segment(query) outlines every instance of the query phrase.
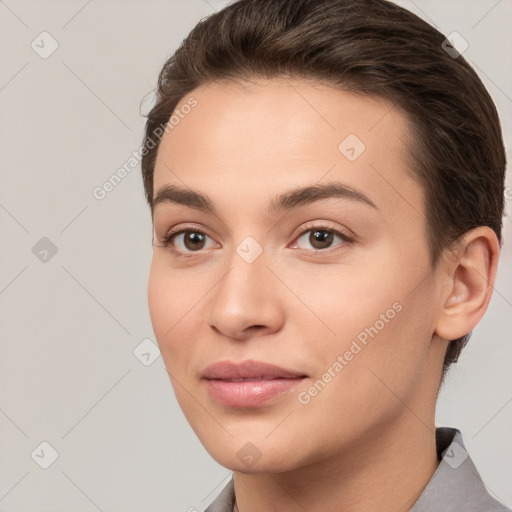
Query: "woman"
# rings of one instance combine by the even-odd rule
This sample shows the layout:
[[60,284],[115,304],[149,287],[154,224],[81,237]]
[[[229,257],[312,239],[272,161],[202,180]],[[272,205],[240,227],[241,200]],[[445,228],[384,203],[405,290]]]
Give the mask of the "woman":
[[157,100],[147,119],[142,165],[145,190],[154,225],[154,252],[147,295],[153,328],[180,407],[203,445],[217,462],[233,471],[233,478],[206,511],[356,511],[509,510],[488,494],[456,428],[435,428],[435,402],[447,368],[454,363],[488,307],[500,253],[505,157],[499,121],[493,102],[478,77],[449,39],[410,12],[383,0],[240,0],[197,24],[160,73]]

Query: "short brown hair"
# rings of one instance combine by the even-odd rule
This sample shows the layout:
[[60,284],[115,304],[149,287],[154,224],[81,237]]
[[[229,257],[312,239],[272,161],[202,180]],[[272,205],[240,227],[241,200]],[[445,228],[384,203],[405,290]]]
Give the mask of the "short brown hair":
[[[493,229],[501,243],[506,157],[498,115],[493,101],[476,73],[460,54],[446,51],[445,36],[416,15],[386,0],[238,0],[216,13],[200,21],[164,65],[159,77],[155,104],[148,115],[143,146],[142,171],[146,197],[152,211],[154,168],[159,145],[154,143],[154,131],[166,125],[180,100],[198,86],[225,79],[239,81],[287,76],[301,78],[312,78],[341,89],[385,98],[392,101],[412,121],[414,142],[409,149],[413,164],[411,172],[424,189],[426,198],[426,222],[431,264],[435,267],[442,249],[455,241],[472,228],[483,225]],[[457,360],[471,333],[450,342],[444,359],[442,379],[450,365]]]

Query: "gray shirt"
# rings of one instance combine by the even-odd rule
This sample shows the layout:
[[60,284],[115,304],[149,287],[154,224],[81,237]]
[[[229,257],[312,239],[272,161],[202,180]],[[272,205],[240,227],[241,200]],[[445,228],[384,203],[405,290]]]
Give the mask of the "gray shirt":
[[[440,462],[434,474],[422,493],[409,512],[489,512],[493,511],[508,512],[512,511],[492,497],[487,490],[482,479],[464,446],[461,433],[458,429],[446,427],[437,427],[436,432],[436,442],[438,458]],[[233,512],[235,499],[233,478],[232,478],[215,499],[204,512]]]

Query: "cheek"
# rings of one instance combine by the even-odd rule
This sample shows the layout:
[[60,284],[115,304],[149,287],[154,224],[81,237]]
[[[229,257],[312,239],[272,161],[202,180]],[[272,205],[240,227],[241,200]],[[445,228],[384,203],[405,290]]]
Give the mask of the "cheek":
[[[400,297],[395,288],[396,277],[390,269],[382,269],[382,259],[380,265],[343,266],[320,265],[304,272],[298,272],[297,269],[282,271],[283,281],[293,284],[293,293],[298,299],[295,321],[316,328],[318,334],[332,347],[340,349],[344,343],[375,323],[379,319],[379,315],[389,310]],[[290,305],[296,302],[294,297],[290,295]]]
[[[355,396],[373,401],[371,397],[375,392],[375,386],[386,386],[379,382],[378,376],[393,389],[412,392],[417,374],[422,371],[428,352],[432,332],[433,318],[428,306],[433,297],[427,288],[418,285],[427,271],[405,265],[396,258],[386,258],[386,253],[381,251],[379,260],[353,268],[340,267],[337,273],[331,268],[317,272],[311,281],[297,280],[297,292],[318,316],[314,323],[318,330],[318,335],[311,334],[309,339],[320,338],[321,343],[315,343],[314,350],[319,377],[337,361],[338,356],[342,356],[343,369],[332,388],[352,389]],[[313,332],[304,326],[303,332]],[[308,315],[308,320],[315,317]]]
[[211,287],[204,283],[205,275],[194,279],[190,273],[170,268],[165,259],[160,256],[155,256],[152,262],[149,275],[147,295],[149,311],[153,329],[163,359],[168,371],[174,375],[183,377],[189,370],[190,364],[194,362],[199,341],[198,334],[204,324],[204,316],[199,313],[205,293]]
[[417,392],[428,356],[428,328],[426,323],[418,324],[418,304],[402,299],[399,304],[393,301],[396,295],[392,292],[387,296],[374,297],[374,304],[365,303],[365,308],[359,310],[357,317],[343,311],[339,316],[337,323],[332,323],[338,335],[325,344],[318,344],[315,350],[316,371],[309,388],[301,395],[299,411],[304,430],[318,429],[318,418],[322,419],[322,428],[332,442],[325,447],[326,451],[336,448],[340,440],[348,441],[364,432],[389,422],[403,413],[405,404],[411,403]]
[[[150,270],[148,285],[148,306],[153,329],[159,343],[163,338],[165,332],[164,324],[169,322],[168,313],[172,311],[171,296],[165,274],[153,258]],[[167,329],[172,325],[169,323]]]
[[178,350],[178,342],[182,347],[187,346],[182,342],[186,337],[185,333],[181,332],[187,324],[186,308],[189,302],[182,292],[177,290],[177,284],[172,272],[168,268],[155,258],[153,258],[148,281],[148,304],[153,330],[164,361],[169,371],[171,361],[174,367],[178,367],[177,359],[183,356],[183,351]]
[[197,425],[208,423],[208,419],[201,415],[202,410],[197,401],[190,393],[189,380],[191,376],[190,366],[197,354],[197,336],[198,330],[194,314],[193,305],[197,303],[196,293],[190,285],[190,279],[186,279],[184,275],[169,268],[162,259],[154,257],[151,265],[148,283],[148,305],[153,328],[163,360],[173,388],[175,397],[185,417],[198,436],[200,435]]
[[392,289],[374,299],[374,304],[366,303],[364,310],[359,310],[359,316],[355,322],[351,322],[348,336],[343,338],[343,355],[345,360],[349,360],[338,383],[341,391],[351,390],[356,400],[365,411],[364,417],[401,411],[402,404],[411,401],[418,391],[428,359],[432,333],[432,314],[427,307],[429,298],[428,294],[424,292],[413,294],[397,294]]
[[163,256],[155,255],[152,261],[148,283],[148,304],[151,319],[155,333],[160,342],[172,339],[174,332],[186,325],[190,320],[189,314],[193,308],[195,295],[199,292],[185,275],[179,271],[174,270],[167,265]]

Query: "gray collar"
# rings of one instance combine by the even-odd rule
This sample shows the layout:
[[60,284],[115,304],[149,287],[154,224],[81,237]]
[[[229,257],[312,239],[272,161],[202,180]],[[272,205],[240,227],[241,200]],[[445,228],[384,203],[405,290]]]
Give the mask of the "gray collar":
[[[441,461],[436,471],[418,499],[409,512],[458,512],[462,509],[466,512],[481,512],[485,511],[512,512],[512,510],[504,506],[490,495],[485,486],[482,479],[464,446],[461,433],[457,428],[439,427],[436,430],[436,441],[438,457]],[[233,512],[235,499],[233,478],[231,479],[204,512]]]

